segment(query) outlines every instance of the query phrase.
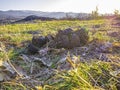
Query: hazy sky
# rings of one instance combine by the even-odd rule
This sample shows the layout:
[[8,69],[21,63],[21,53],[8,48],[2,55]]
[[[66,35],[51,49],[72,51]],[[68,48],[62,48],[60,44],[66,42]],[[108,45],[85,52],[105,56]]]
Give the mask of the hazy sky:
[[116,9],[120,10],[120,0],[0,0],[0,10],[29,10],[44,11],[48,11],[52,12],[53,11],[57,12],[61,11],[66,12],[86,12],[88,13],[92,11],[93,10],[95,10],[95,7],[98,6],[100,14],[101,13],[114,13],[112,12]]

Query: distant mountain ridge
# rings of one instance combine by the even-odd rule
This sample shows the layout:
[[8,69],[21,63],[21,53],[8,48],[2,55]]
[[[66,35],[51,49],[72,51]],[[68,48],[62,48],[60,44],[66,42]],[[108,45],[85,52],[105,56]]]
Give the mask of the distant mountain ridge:
[[31,15],[34,15],[44,17],[57,18],[62,18],[66,17],[66,14],[68,14],[72,16],[73,17],[78,16],[76,15],[81,15],[81,17],[85,17],[89,15],[90,14],[84,13],[79,13],[67,12],[69,13],[63,12],[46,12],[38,11],[24,10],[10,10],[6,11],[0,11],[0,20],[6,18],[11,18],[15,19],[13,18],[18,19],[20,18],[21,19]]

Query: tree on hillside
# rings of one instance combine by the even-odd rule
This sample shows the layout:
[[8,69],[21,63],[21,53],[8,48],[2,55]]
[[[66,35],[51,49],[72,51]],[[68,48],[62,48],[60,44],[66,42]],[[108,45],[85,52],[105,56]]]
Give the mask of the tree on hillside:
[[68,13],[66,13],[66,17],[64,18],[69,19],[73,19],[73,17]]
[[95,7],[97,8],[93,11],[92,12],[91,17],[94,19],[98,19],[99,14],[98,11],[98,6]]
[[120,14],[119,11],[120,10],[115,9],[114,11],[114,15],[117,16]]

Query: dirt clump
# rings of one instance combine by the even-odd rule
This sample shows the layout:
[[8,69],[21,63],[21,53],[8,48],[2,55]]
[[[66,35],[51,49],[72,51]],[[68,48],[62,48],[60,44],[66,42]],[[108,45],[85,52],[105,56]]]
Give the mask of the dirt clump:
[[70,28],[63,30],[59,30],[57,34],[54,36],[50,35],[44,36],[33,36],[31,44],[28,45],[28,51],[34,54],[35,53],[37,53],[39,49],[43,47],[43,46],[47,46],[51,48],[55,48],[59,49],[60,48],[71,49],[75,47],[79,47],[83,46],[88,43],[89,38],[88,31],[84,28],[79,29],[76,31],[75,31]]
[[76,33],[78,37],[79,35],[80,42],[80,46],[82,46],[88,43],[89,37],[88,32],[85,28],[81,28],[81,29],[76,31],[75,33]]
[[33,36],[32,41],[28,46],[27,49],[28,47],[28,53],[34,54],[38,52],[41,47],[42,47],[49,41],[48,37],[40,36]]
[[32,40],[32,44],[35,46],[40,48],[47,43],[47,38],[43,36],[33,36]]
[[70,49],[76,47],[82,46],[86,44],[87,44],[89,38],[88,33],[86,30],[87,29],[82,28],[76,31],[74,31],[70,28],[66,29],[64,31],[60,30],[56,35],[55,40],[57,49],[58,48],[65,48]]
[[31,54],[34,54],[38,52],[39,50],[39,48],[38,48],[32,44],[30,43],[27,47],[27,52]]

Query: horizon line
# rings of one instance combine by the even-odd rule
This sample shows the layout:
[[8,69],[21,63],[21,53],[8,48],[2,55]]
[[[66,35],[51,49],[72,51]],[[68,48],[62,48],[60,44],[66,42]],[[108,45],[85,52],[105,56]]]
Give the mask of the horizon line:
[[[35,10],[26,10],[18,9],[14,9],[2,10],[0,8],[0,11],[30,11],[43,12],[54,12],[58,13],[56,12],[69,13],[82,13],[91,14],[88,12],[79,12],[69,11],[65,12],[67,11],[47,11]],[[100,14],[114,14],[112,13],[103,13],[97,12]],[[94,11],[94,10],[93,9],[93,11]],[[91,12],[92,14],[92,11]]]

